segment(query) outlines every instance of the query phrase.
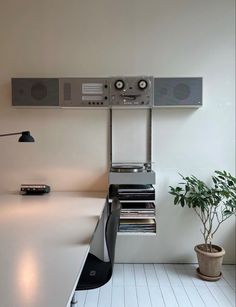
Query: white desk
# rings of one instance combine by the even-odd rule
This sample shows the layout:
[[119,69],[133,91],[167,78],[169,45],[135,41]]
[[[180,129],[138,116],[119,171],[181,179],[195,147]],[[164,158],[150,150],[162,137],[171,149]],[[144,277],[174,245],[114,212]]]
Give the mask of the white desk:
[[65,307],[69,304],[71,299],[89,249],[90,242],[105,205],[105,193],[69,193],[53,192],[48,195],[38,196],[4,195],[0,193],[0,307]]

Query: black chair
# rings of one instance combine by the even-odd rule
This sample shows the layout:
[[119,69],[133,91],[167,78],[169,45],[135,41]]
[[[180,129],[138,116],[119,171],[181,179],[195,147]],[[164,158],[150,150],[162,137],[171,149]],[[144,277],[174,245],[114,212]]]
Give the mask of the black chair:
[[119,201],[117,197],[115,197],[112,202],[109,215],[106,223],[105,232],[105,238],[109,261],[105,262],[100,259],[94,255],[90,253],[88,255],[84,266],[78,283],[75,291],[84,290],[88,290],[100,287],[107,283],[110,279],[112,275],[114,262],[116,240],[119,223],[121,206]]

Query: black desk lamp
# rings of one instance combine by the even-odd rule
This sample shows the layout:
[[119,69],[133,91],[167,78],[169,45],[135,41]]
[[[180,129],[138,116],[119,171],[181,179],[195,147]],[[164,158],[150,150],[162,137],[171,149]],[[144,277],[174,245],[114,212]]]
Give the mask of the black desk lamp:
[[10,136],[14,135],[18,135],[22,134],[21,135],[19,139],[18,142],[33,142],[35,141],[33,137],[30,135],[30,131],[24,131],[22,132],[11,133],[5,134],[0,135],[0,137]]

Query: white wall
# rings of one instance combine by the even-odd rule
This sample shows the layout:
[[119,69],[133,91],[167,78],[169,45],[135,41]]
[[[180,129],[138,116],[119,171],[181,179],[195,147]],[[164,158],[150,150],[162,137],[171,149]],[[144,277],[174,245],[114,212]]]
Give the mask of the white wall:
[[[0,133],[21,130],[31,130],[37,141],[35,144],[18,144],[14,138],[0,139],[0,190],[18,190],[21,182],[45,182],[50,184],[54,190],[103,190],[107,189],[108,133],[108,114],[106,110],[95,111],[85,110],[36,109],[19,110],[11,107],[10,77],[97,76],[148,74],[161,77],[184,76],[202,76],[204,81],[203,106],[200,110],[173,109],[160,109],[154,111],[154,124],[153,147],[155,167],[157,174],[158,233],[156,237],[121,237],[117,243],[117,261],[164,262],[195,261],[193,246],[202,240],[199,232],[200,224],[191,211],[187,209],[175,208],[168,193],[168,186],[179,182],[178,173],[187,174],[195,174],[207,180],[215,169],[224,169],[234,173],[235,169],[235,126],[234,67],[234,0],[145,0],[96,1],[62,0],[21,1],[10,0],[1,2],[0,19]],[[233,218],[228,224],[223,225],[216,238],[215,242],[224,246],[227,252],[225,259],[227,263],[235,261],[235,224]],[[136,150],[130,144],[129,152],[135,154]],[[140,133],[134,137],[142,139]]]

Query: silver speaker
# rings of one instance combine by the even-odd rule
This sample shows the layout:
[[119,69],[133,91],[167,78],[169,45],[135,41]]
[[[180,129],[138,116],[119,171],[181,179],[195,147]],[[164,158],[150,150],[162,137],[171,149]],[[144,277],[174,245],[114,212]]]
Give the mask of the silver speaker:
[[12,105],[15,106],[59,106],[59,79],[55,78],[12,78]]
[[202,78],[155,78],[154,83],[154,107],[173,106],[186,106],[198,107],[202,106]]

